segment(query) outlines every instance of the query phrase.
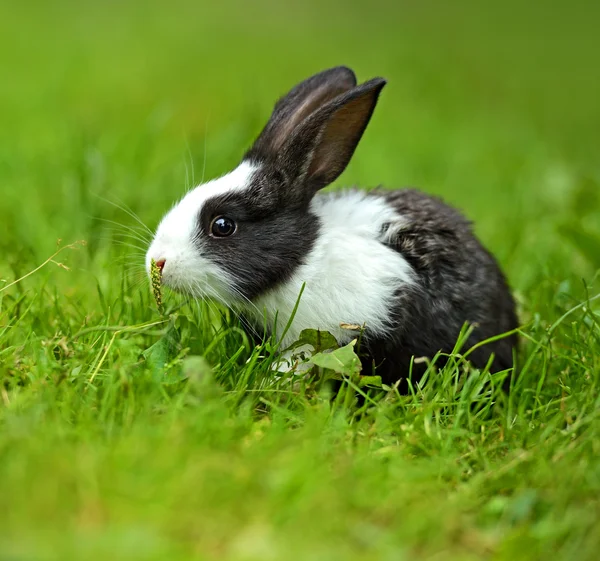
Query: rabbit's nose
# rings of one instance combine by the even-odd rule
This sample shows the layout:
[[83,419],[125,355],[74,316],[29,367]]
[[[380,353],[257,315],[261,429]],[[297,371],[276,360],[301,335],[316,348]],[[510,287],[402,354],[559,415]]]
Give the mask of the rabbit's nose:
[[162,273],[165,265],[166,261],[165,259],[158,259],[160,260],[156,260],[155,263],[160,272]]

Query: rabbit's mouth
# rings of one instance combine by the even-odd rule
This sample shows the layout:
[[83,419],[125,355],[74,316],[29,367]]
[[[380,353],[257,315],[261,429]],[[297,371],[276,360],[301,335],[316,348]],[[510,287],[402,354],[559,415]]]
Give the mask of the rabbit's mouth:
[[166,288],[171,291],[193,299],[216,301],[228,307],[236,304],[242,298],[237,298],[231,283],[226,274],[210,261],[195,253],[193,259],[186,255],[183,259],[176,256],[157,259],[151,256],[156,254],[152,246],[148,253],[148,272],[155,297],[160,288]]

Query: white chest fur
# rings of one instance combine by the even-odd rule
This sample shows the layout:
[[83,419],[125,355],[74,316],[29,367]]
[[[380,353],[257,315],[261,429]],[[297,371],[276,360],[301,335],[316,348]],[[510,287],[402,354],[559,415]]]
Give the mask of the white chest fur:
[[391,309],[396,291],[403,286],[415,283],[413,271],[401,254],[380,242],[402,227],[402,219],[382,198],[358,191],[320,194],[311,202],[311,210],[321,221],[319,236],[312,250],[290,280],[262,296],[255,303],[258,309],[265,314],[272,330],[280,337],[292,314],[303,284],[304,290],[292,324],[283,341],[284,347],[297,340],[301,331],[308,328],[326,330],[333,334],[341,344],[348,342],[356,334],[340,327],[340,323],[365,325],[368,332],[382,335],[389,326]]

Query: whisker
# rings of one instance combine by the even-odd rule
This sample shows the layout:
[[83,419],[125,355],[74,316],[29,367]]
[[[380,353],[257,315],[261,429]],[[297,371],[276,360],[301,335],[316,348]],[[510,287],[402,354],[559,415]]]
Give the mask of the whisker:
[[145,231],[138,227],[134,227],[111,220],[106,218],[90,216],[94,220],[95,220],[110,224],[116,227],[109,230],[115,232],[128,235],[146,244],[150,244],[152,240],[150,237],[148,237]]
[[236,287],[232,284],[229,288],[233,291],[235,295],[239,297],[252,308],[256,311],[259,316],[262,315],[262,314],[258,307],[247,297]]
[[203,168],[202,172],[201,183],[204,183],[206,167],[207,156],[208,132],[208,125],[210,117],[210,112],[209,112],[206,119],[205,126],[204,136],[203,159]]
[[[135,262],[139,263],[141,266],[145,266],[147,253],[147,249],[131,243],[121,240],[117,240],[106,238],[99,238],[99,241],[108,242],[109,247],[112,251],[112,259],[116,261],[121,260],[128,260],[125,262],[133,264]],[[126,250],[122,248],[127,248]]]
[[137,244],[141,244],[137,247],[145,252],[146,252],[150,244],[148,241],[140,237],[125,231],[120,231],[115,228],[107,231],[103,231],[103,235],[98,236],[97,239],[104,241],[112,242],[121,240],[134,242]]
[[101,236],[100,240],[110,242],[115,245],[126,247],[133,249],[139,250],[139,253],[135,254],[145,256],[146,254],[147,248],[142,247],[137,245],[120,240],[115,240],[110,238],[102,237]]
[[[252,325],[247,321],[243,317],[234,307],[227,306],[231,312],[238,320],[241,323],[248,329],[258,338],[262,337],[258,332],[253,325]],[[238,289],[234,286],[232,284],[229,288],[237,295],[244,300],[258,312],[259,310],[257,306],[250,300]],[[212,287],[208,286],[204,287],[214,292],[216,298],[221,301]]]
[[[187,284],[190,288],[190,292],[193,293],[196,291],[200,294],[200,297],[203,301],[208,307],[210,312],[212,308],[213,313],[218,313],[218,310],[215,305],[211,300],[214,296],[213,297],[205,291],[211,288],[205,284],[204,289],[202,285],[199,281],[193,281],[193,286],[191,281]],[[198,300],[196,298],[196,304],[199,306]]]
[[132,278],[127,276],[125,277],[129,283],[127,288],[131,291],[136,291],[140,289],[145,283],[146,280],[145,277],[140,276]]
[[129,269],[129,270],[123,268],[122,271],[127,277],[127,278],[131,279],[135,278],[144,281],[148,280],[147,276],[145,272],[146,271],[138,270],[133,270]]
[[[188,166],[187,161],[184,160],[185,174],[185,188],[186,192],[188,192],[190,188],[190,181],[189,170]],[[186,141],[187,143],[187,138]]]
[[123,259],[119,259],[115,260],[121,270],[129,272],[136,272],[143,275],[147,276],[147,272],[145,267],[146,266],[136,261],[132,262],[125,259],[131,255],[122,255]]
[[138,216],[135,212],[127,206],[124,202],[120,201],[120,205],[114,202],[99,195],[95,195],[100,199],[127,214],[132,218],[138,222],[151,237],[155,235],[148,227]]
[[118,263],[119,267],[122,272],[128,275],[138,275],[141,277],[147,278],[148,276],[146,270],[139,267],[127,266],[127,263]]
[[121,239],[129,239],[133,241],[136,241],[140,243],[145,247],[149,247],[149,242],[141,237],[133,235],[131,233],[114,230],[110,233],[116,238]]
[[[220,316],[220,311],[216,303],[220,301],[220,300],[214,291],[210,286],[206,285],[202,286],[202,284],[198,281],[194,281],[193,287],[190,282],[190,286],[192,293],[194,288],[200,295],[203,302],[208,308],[209,312],[216,316]],[[200,303],[196,299],[196,306],[200,315]]]
[[[91,219],[108,223],[119,227],[123,229],[131,231],[141,235],[148,235],[145,229],[139,226],[134,226],[103,217],[91,215],[88,215]],[[149,235],[147,239],[152,239]]]
[[[195,179],[195,173],[193,156],[191,150],[188,137],[186,136],[185,138],[187,153],[189,159],[191,170],[191,183],[188,183],[187,189],[192,187],[194,183]],[[188,168],[186,163],[186,182],[189,178],[188,173]]]
[[132,264],[128,264],[124,262],[120,262],[121,268],[121,270],[128,273],[137,273],[146,277],[147,277],[147,273],[145,269],[145,268]]

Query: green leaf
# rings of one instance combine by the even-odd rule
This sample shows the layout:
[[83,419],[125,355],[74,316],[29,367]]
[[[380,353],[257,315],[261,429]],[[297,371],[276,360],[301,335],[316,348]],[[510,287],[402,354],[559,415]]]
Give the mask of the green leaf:
[[358,382],[358,386],[362,388],[363,387],[367,386],[381,388],[383,387],[381,376],[368,375],[366,376],[361,376]]
[[300,334],[298,341],[294,345],[294,347],[306,344],[312,345],[316,353],[331,349],[337,349],[339,345],[335,337],[326,331],[311,329],[305,329]]
[[354,348],[356,341],[355,339],[345,346],[328,352],[321,352],[317,353],[311,357],[310,362],[322,368],[333,371],[333,372],[351,377],[359,373],[361,369],[361,365],[359,357],[355,353]]
[[180,335],[179,331],[172,320],[163,336],[155,343],[146,350],[142,352],[142,356],[155,378],[165,381],[176,382],[184,378],[180,375],[170,376],[168,381],[165,377],[168,364],[176,358],[181,350]]

